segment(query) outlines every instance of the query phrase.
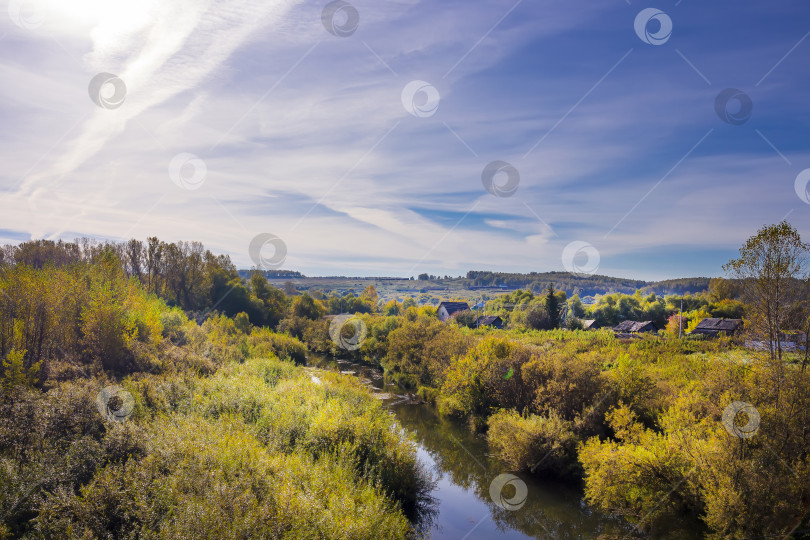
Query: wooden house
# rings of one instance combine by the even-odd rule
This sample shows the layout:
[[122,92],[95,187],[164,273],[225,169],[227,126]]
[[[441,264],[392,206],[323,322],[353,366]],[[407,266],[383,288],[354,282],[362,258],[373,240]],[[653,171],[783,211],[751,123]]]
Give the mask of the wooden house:
[[743,321],[739,319],[705,318],[699,322],[697,326],[689,334],[701,334],[716,337],[722,334],[727,335],[734,335],[742,329],[743,325]]
[[626,320],[613,328],[613,331],[617,334],[634,334],[654,332],[658,330],[655,324],[651,321],[634,321]]

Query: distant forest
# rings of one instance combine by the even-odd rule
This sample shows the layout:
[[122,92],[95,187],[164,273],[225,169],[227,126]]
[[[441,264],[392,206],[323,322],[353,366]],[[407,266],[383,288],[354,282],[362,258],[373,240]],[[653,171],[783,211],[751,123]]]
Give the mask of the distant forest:
[[[306,278],[303,274],[297,271],[287,270],[268,270],[264,271],[259,271],[260,274],[263,274],[266,279],[291,279]],[[241,269],[237,271],[239,276],[244,279],[249,279],[254,271],[255,272],[258,270],[249,270]]]

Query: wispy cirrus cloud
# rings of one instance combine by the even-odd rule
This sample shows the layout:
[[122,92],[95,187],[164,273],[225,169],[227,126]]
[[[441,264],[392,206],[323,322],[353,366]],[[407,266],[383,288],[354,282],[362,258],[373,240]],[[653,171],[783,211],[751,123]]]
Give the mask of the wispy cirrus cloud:
[[252,33],[272,20],[281,18],[294,2],[279,0],[268,2],[248,0],[226,2],[187,0],[169,3],[145,2],[136,10],[131,9],[122,13],[103,9],[100,4],[91,4],[91,9],[100,9],[99,21],[91,30],[92,50],[83,56],[89,70],[115,73],[126,85],[126,106],[113,111],[102,109],[93,111],[82,127],[79,136],[72,140],[50,167],[35,175],[25,178],[20,190],[23,195],[53,187],[51,180],[73,172],[104,147],[109,140],[123,132],[129,122],[147,110],[195,87],[218,68]]

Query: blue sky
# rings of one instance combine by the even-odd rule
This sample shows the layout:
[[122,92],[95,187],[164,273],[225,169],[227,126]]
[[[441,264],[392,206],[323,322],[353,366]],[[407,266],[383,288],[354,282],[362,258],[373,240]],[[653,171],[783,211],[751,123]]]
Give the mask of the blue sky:
[[[228,253],[240,268],[254,265],[248,245],[261,232],[278,236],[288,248],[282,267],[314,275],[460,275],[471,269],[510,271],[572,270],[645,279],[722,274],[721,266],[761,225],[786,218],[810,239],[810,199],[799,174],[810,167],[810,5],[799,0],[741,5],[737,2],[548,1],[357,1],[332,5],[332,34],[323,22],[327,2],[230,0],[219,1],[12,0],[0,24],[0,109],[3,169],[0,173],[0,243],[85,236],[115,240],[156,236],[169,241],[198,240],[214,251]],[[729,87],[751,101],[752,113],[735,124],[723,121],[716,110],[716,97]],[[515,193],[504,198],[505,171],[484,185],[482,171],[495,160],[510,164],[519,176]],[[98,73],[111,73],[127,86],[119,107],[110,84],[91,100],[89,84]],[[722,110],[735,117],[741,102],[732,98]],[[563,256],[570,245],[589,247],[574,258]],[[356,28],[343,28],[355,11],[360,20]],[[671,21],[671,35],[661,35],[661,21]]]

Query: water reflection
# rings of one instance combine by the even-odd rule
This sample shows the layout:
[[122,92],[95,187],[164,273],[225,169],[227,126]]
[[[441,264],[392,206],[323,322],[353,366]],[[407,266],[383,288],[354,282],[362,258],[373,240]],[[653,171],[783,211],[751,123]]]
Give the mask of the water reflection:
[[[534,478],[523,474],[515,474],[525,484],[528,491],[525,502],[519,509],[509,510],[496,505],[490,495],[490,484],[499,474],[511,472],[506,465],[488,454],[486,441],[481,437],[476,437],[463,425],[438,415],[432,407],[418,402],[413,395],[383,381],[382,374],[372,367],[313,355],[308,364],[322,369],[337,370],[356,376],[384,400],[404,428],[411,433],[419,445],[418,454],[420,459],[434,476],[436,483],[429,500],[424,500],[417,512],[420,532],[433,539],[482,539],[569,538],[626,537],[633,532],[623,521],[594,510],[582,502],[582,491],[578,486]],[[503,494],[508,498],[515,495],[514,486],[506,486]]]

